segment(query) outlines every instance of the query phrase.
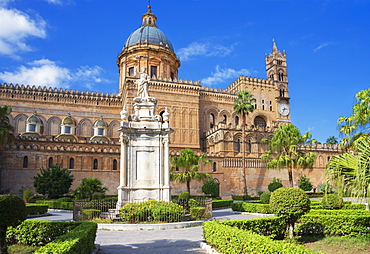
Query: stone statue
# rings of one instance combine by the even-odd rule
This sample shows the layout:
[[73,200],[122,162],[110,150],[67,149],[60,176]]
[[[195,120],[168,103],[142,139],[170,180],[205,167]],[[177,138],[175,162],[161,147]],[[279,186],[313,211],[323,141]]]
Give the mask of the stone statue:
[[136,73],[140,75],[140,77],[137,81],[137,87],[138,91],[137,92],[137,96],[143,98],[148,98],[149,96],[148,91],[148,87],[150,79],[150,77],[146,72],[145,74],[146,68],[144,67],[142,67],[142,72],[136,72],[136,66],[135,68],[135,76],[136,74]]

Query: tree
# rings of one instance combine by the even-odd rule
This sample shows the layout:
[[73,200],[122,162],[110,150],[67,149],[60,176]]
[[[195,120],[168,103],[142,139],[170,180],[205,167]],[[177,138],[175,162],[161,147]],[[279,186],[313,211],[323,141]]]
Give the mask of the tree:
[[310,200],[307,194],[302,190],[298,188],[284,187],[274,191],[271,195],[270,202],[270,206],[273,212],[279,216],[286,220],[290,238],[293,238],[294,234],[294,227],[295,223],[299,218],[310,210]]
[[84,197],[88,197],[89,201],[91,201],[94,193],[99,193],[106,194],[104,193],[108,190],[106,187],[102,187],[103,184],[102,183],[99,179],[95,177],[90,177],[92,178],[84,178],[78,188],[74,191],[74,195],[80,197],[80,198]]
[[341,116],[338,120],[339,129],[340,133],[344,134],[346,137],[341,140],[341,144],[345,147],[349,147],[353,144],[364,139],[369,135],[370,127],[370,88],[362,90],[357,93],[355,97],[356,98],[356,102],[352,108],[352,115],[348,117]]
[[299,188],[305,191],[311,191],[313,187],[311,181],[310,183],[309,177],[308,179],[305,175],[301,175],[299,181]]
[[334,184],[336,185],[340,195],[341,194],[346,191],[350,192],[353,196],[362,197],[370,197],[370,137],[368,137],[359,141],[352,145],[356,148],[351,152],[345,152],[339,155],[333,156],[326,167],[325,174],[326,172],[326,178]]
[[271,192],[275,191],[275,190],[280,188],[284,186],[283,185],[281,179],[276,178],[274,177],[272,182],[268,185],[268,190]]
[[202,187],[202,192],[205,194],[210,194],[214,197],[218,197],[219,195],[219,184],[214,182],[214,180],[212,179],[208,179],[210,180],[205,181],[203,186]]
[[52,165],[48,168],[41,167],[40,172],[34,178],[34,185],[36,192],[40,194],[47,195],[51,198],[56,198],[64,194],[68,193],[69,189],[71,186],[74,179],[73,175],[66,168],[62,168],[62,165],[59,163],[57,163]]
[[[170,157],[171,165],[172,163],[170,176],[171,180],[182,183],[186,183],[187,188],[187,192],[191,193],[190,192],[190,182],[193,180],[200,181],[204,181],[212,178],[211,174],[206,173],[202,173],[198,172],[199,164],[206,164],[212,161],[206,159],[208,155],[204,154],[200,156],[195,155],[194,151],[190,149],[185,149],[180,152],[179,157],[173,156]],[[176,166],[184,171],[176,173],[173,172]]]
[[14,140],[14,127],[9,124],[9,120],[8,117],[12,111],[12,108],[8,106],[3,106],[1,107],[0,108],[0,149],[4,147],[6,143]]
[[238,93],[237,92],[237,97],[234,102],[234,109],[235,113],[241,116],[242,120],[242,137],[241,141],[242,151],[242,157],[244,188],[244,193],[246,196],[247,192],[246,176],[245,161],[245,125],[246,119],[245,119],[249,112],[253,112],[254,110],[254,106],[256,103],[256,99],[252,97],[254,96],[252,94],[247,91],[244,90]]
[[293,169],[302,168],[312,168],[316,159],[316,153],[310,152],[305,152],[301,146],[308,145],[316,144],[317,141],[311,139],[311,134],[312,133],[308,132],[302,136],[300,133],[299,129],[289,122],[288,124],[279,126],[278,130],[275,131],[271,140],[263,139],[262,141],[269,144],[270,150],[266,150],[262,157],[262,161],[267,163],[267,169],[282,169],[286,168],[288,172],[290,186],[293,187]]
[[21,198],[15,195],[8,194],[6,195],[0,195],[0,254],[7,253],[6,236],[7,226],[16,226],[26,219],[27,213],[25,204]]
[[338,144],[338,139],[336,137],[332,136],[329,137],[328,139],[327,137],[326,144]]

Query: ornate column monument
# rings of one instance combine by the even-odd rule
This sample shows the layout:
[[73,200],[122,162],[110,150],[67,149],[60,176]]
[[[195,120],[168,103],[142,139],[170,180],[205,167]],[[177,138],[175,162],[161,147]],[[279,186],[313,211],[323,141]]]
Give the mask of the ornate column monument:
[[134,100],[134,114],[128,115],[125,106],[121,112],[121,126],[118,130],[120,133],[121,151],[120,170],[120,184],[118,188],[118,196],[117,209],[128,203],[144,201],[151,199],[166,201],[170,201],[169,156],[169,136],[173,131],[169,125],[169,114],[166,107],[166,109],[162,116],[155,114],[157,99],[148,95],[148,87],[150,79],[149,75],[145,72],[145,68],[142,68],[142,72],[137,74],[141,76],[136,82],[138,89],[137,96]]

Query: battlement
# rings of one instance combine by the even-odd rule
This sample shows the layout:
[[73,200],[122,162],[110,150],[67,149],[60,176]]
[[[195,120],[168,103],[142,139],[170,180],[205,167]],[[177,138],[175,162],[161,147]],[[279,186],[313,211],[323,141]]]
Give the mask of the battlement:
[[275,86],[275,84],[273,80],[268,79],[264,79],[253,77],[244,76],[240,76],[238,79],[231,84],[229,86],[226,90],[230,91],[229,92],[234,94],[239,92],[242,90],[241,85],[250,86],[270,87],[270,88]]
[[0,85],[0,92],[3,93],[19,94],[26,95],[38,96],[51,97],[68,98],[72,99],[93,100],[108,101],[119,102],[120,98],[118,94],[89,91],[70,90],[66,89],[49,87],[44,86],[44,87],[39,86],[39,87],[27,85],[21,85],[17,84],[15,85],[11,83],[9,84],[5,83]]

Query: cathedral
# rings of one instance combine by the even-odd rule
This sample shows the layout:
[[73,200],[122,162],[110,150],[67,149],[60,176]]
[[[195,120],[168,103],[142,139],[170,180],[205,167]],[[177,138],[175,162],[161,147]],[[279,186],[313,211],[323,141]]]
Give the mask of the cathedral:
[[[129,35],[117,60],[119,75],[119,94],[112,94],[97,92],[72,90],[16,84],[0,84],[0,106],[7,105],[13,108],[8,122],[14,127],[16,139],[1,152],[0,175],[0,193],[21,193],[25,188],[33,189],[33,178],[41,168],[57,163],[71,171],[75,179],[71,189],[76,189],[82,179],[88,177],[98,177],[108,189],[108,194],[116,195],[119,184],[120,159],[120,143],[119,139],[120,113],[124,107],[129,114],[133,113],[133,98],[137,96],[136,81],[139,77],[138,72],[145,69],[150,78],[148,90],[151,96],[157,98],[158,102],[155,114],[162,115],[167,111],[170,115],[170,125],[174,132],[170,134],[170,155],[178,155],[182,149],[191,148],[198,154],[206,153],[212,162],[200,167],[199,171],[211,174],[215,182],[219,183],[220,195],[225,198],[235,195],[257,195],[258,191],[266,191],[268,185],[274,177],[281,179],[284,185],[288,187],[288,175],[286,170],[268,170],[260,158],[267,148],[260,139],[271,138],[278,125],[290,122],[290,103],[286,52],[280,52],[274,41],[271,54],[265,55],[266,69],[266,78],[241,76],[225,89],[220,89],[205,87],[198,81],[178,78],[178,70],[181,64],[168,37],[157,26],[157,18],[148,6],[147,12],[142,15],[142,26]],[[317,188],[324,180],[324,168],[330,157],[338,153],[338,146],[319,144],[314,147],[303,148],[317,153],[317,159],[313,169],[300,170],[294,171],[294,183],[298,186],[298,178],[303,172]],[[244,90],[250,92],[256,100],[254,111],[246,116],[245,136],[242,136],[242,118],[233,111],[236,94]],[[186,185],[172,183],[171,194],[177,194],[186,190]],[[201,183],[192,182],[192,194],[201,194]]]

